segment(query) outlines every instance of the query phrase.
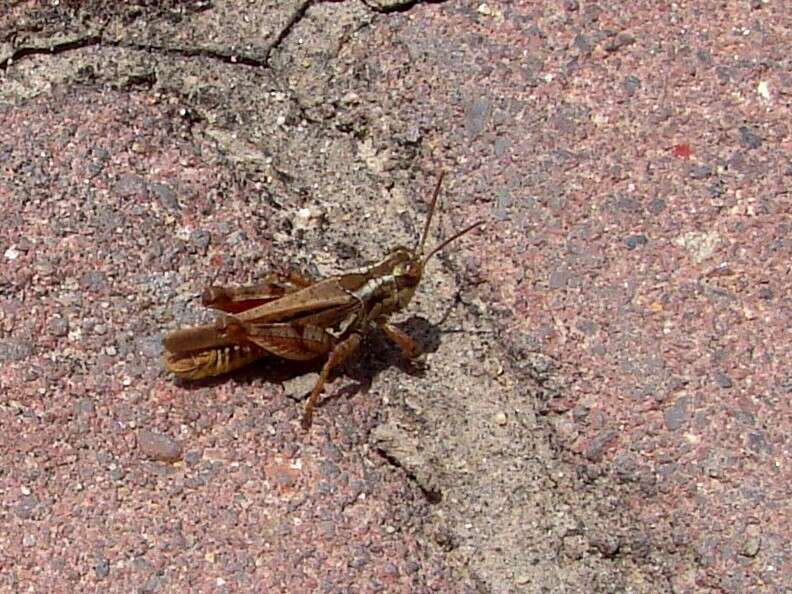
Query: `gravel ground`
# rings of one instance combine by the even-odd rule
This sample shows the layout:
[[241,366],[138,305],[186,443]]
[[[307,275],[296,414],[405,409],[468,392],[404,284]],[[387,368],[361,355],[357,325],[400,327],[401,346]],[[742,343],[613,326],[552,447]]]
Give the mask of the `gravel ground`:
[[[792,372],[789,361],[792,149],[790,123],[792,17],[782,1],[606,4],[573,0],[525,3],[357,1],[331,2],[137,2],[16,0],[0,7],[0,421],[0,590],[10,592],[483,592],[784,592],[792,588],[789,493]],[[397,321],[426,351],[419,363],[407,364],[381,334],[373,334],[335,377],[309,434],[299,428],[301,401],[317,369],[266,362],[229,377],[193,385],[174,380],[161,369],[161,336],[174,328],[211,319],[197,299],[205,285],[251,283],[273,270],[295,268],[320,276],[359,266],[398,244],[412,245],[421,229],[438,170],[448,173],[430,245],[477,218],[489,222],[433,260],[411,309]]]

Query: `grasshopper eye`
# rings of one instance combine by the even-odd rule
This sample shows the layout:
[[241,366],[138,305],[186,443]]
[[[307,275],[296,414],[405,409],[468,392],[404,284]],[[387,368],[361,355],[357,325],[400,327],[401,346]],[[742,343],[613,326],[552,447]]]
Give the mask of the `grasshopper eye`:
[[406,263],[405,268],[405,276],[415,279],[416,283],[419,281],[422,275],[423,269],[421,261],[411,260]]

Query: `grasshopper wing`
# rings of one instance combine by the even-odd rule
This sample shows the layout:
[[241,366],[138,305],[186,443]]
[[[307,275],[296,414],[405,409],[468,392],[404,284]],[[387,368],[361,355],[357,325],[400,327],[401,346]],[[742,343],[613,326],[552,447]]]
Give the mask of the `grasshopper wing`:
[[353,294],[340,283],[337,278],[330,278],[309,286],[286,294],[279,298],[239,313],[236,317],[244,322],[259,324],[268,323],[287,322],[297,318],[358,302]]

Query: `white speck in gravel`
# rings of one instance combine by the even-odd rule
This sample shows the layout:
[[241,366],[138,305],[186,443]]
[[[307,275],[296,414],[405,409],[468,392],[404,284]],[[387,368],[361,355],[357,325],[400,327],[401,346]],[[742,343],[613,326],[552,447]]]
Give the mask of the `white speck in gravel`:
[[769,86],[767,81],[760,81],[757,86],[756,93],[765,101],[770,101],[771,97]]
[[708,233],[698,232],[689,232],[673,239],[672,243],[687,250],[692,256],[696,263],[701,263],[713,254],[720,240],[720,236],[717,232],[713,231]]

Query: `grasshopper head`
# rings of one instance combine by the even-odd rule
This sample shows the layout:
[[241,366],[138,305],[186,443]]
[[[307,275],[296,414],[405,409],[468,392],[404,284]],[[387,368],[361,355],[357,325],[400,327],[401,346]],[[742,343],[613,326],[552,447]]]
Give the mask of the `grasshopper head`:
[[387,260],[392,266],[392,275],[397,289],[396,300],[398,310],[406,307],[410,302],[423,275],[424,263],[420,253],[416,254],[414,251],[403,247],[399,247],[392,251]]
[[431,250],[428,254],[424,255],[424,250],[428,232],[435,209],[443,177],[441,172],[430,205],[428,214],[422,234],[415,248],[411,250],[404,247],[397,247],[382,262],[383,267],[394,280],[397,290],[394,303],[395,309],[400,310],[407,306],[412,299],[416,289],[422,278],[425,266],[429,259],[443,249],[450,243],[483,223],[483,221],[476,222],[445,240]]

